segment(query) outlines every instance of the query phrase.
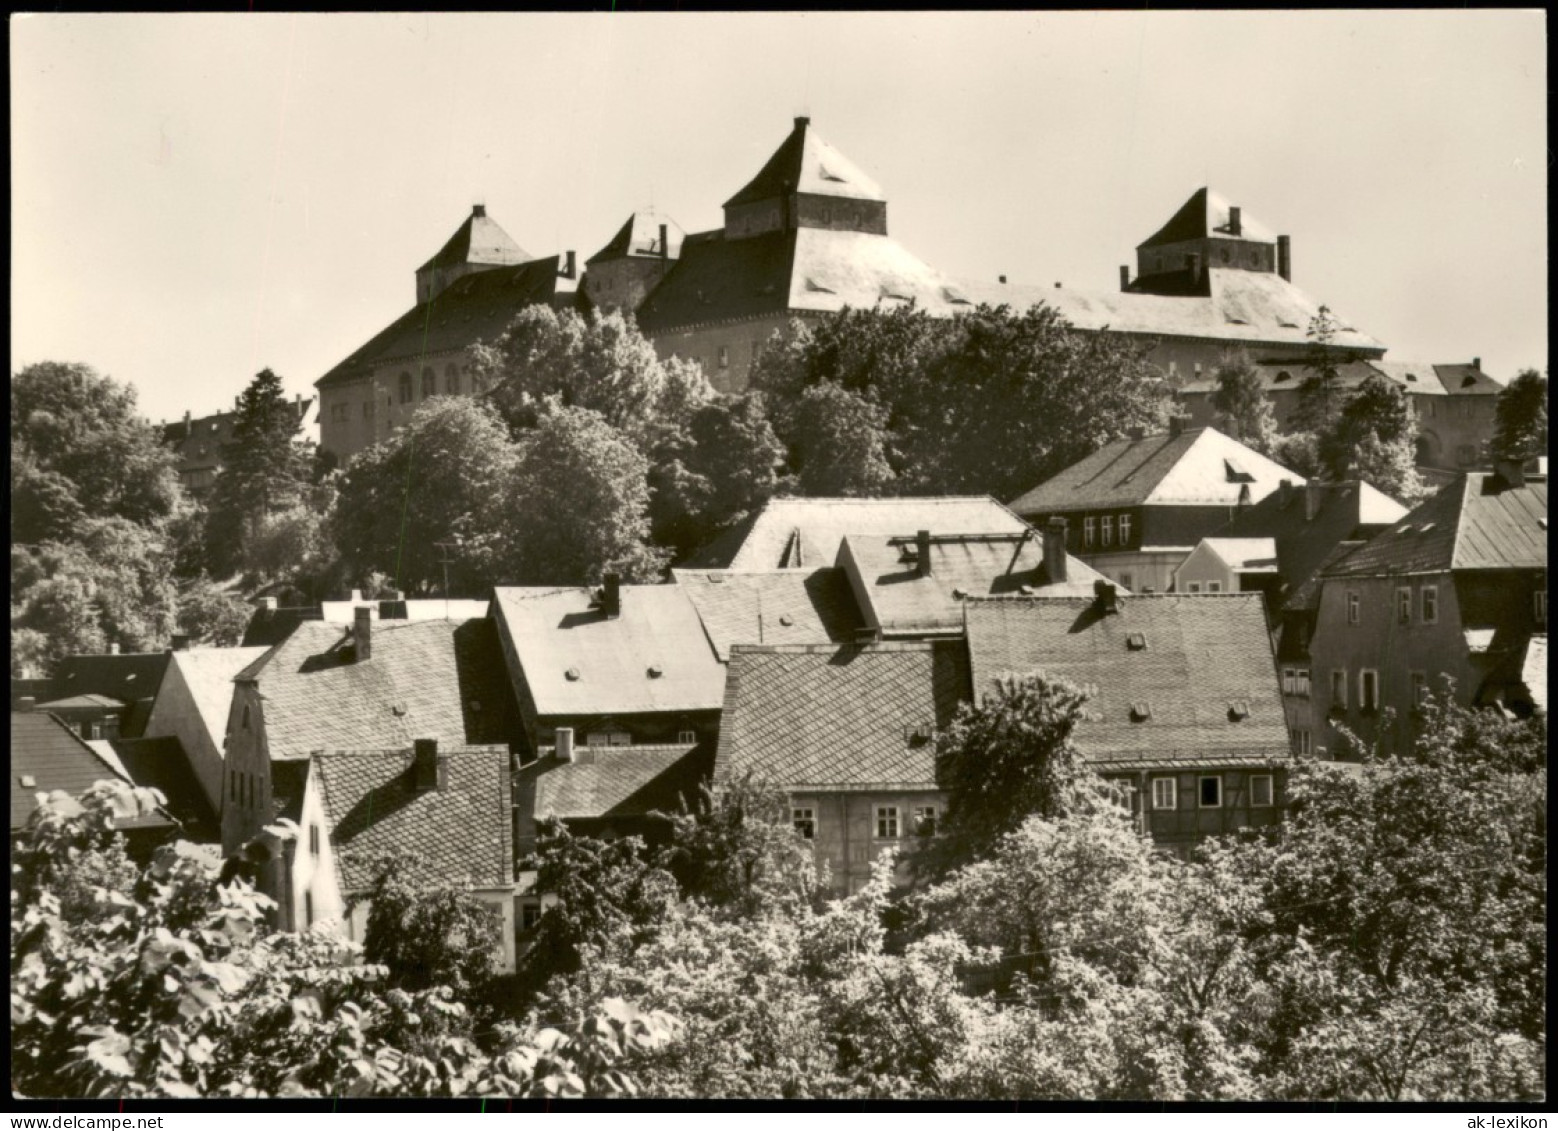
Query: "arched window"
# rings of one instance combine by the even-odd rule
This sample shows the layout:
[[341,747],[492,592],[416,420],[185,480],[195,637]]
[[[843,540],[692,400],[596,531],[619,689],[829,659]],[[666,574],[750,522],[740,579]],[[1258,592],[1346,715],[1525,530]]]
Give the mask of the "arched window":
[[436,395],[436,377],[433,369],[430,366],[422,371],[421,386],[422,397],[425,399]]
[[460,391],[460,376],[458,366],[451,363],[446,368],[445,380],[446,384],[446,393],[450,395],[458,395]]
[[413,397],[413,387],[411,375],[407,372],[402,372],[399,376],[398,382],[399,396],[400,403],[409,403]]

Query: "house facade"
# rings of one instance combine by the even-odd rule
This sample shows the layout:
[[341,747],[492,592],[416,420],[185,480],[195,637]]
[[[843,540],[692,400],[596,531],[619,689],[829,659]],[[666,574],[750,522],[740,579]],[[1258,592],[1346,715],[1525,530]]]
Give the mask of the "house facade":
[[147,737],[174,737],[180,742],[194,774],[213,811],[219,813],[223,797],[226,730],[233,699],[235,676],[266,653],[263,647],[175,649],[143,730]]

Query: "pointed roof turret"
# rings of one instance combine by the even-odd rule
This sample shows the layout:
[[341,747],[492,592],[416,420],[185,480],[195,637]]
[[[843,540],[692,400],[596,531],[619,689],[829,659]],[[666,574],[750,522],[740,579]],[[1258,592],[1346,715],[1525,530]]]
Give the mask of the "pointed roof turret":
[[514,265],[530,261],[532,257],[525,251],[495,222],[487,216],[484,205],[476,204],[467,218],[441,249],[418,270],[423,271],[465,264],[498,265]]
[[725,207],[764,200],[785,195],[791,192],[873,201],[885,203],[885,197],[877,184],[839,151],[811,130],[809,117],[795,117],[793,130],[753,179],[725,203]]
[[1137,247],[1145,248],[1213,237],[1239,238],[1255,242],[1274,244],[1278,241],[1275,234],[1231,204],[1228,199],[1204,186],[1197,190],[1163,227]]
[[[674,221],[653,211],[640,211],[631,215],[623,226],[603,248],[586,260],[587,265],[610,259],[637,257],[642,258],[663,258],[674,259],[679,256],[685,233]],[[664,229],[666,248],[661,247],[662,229]]]

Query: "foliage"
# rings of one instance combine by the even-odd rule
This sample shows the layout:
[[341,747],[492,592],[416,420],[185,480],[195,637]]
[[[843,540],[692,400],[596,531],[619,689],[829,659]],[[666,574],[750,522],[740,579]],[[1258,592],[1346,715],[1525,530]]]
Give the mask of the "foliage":
[[1322,473],[1317,436],[1310,432],[1279,433],[1274,439],[1269,455],[1278,464],[1289,469],[1306,478],[1318,478]]
[[47,362],[29,366],[13,374],[10,393],[12,539],[22,544],[69,540],[82,519],[120,519],[142,527],[157,528],[177,510],[181,497],[173,457],[162,444],[155,428],[137,413],[134,389],[105,377],[84,364]]
[[1416,417],[1404,390],[1377,374],[1371,374],[1348,396],[1330,426],[1318,436],[1318,454],[1325,470],[1332,479],[1361,478],[1409,507],[1422,498],[1425,490],[1415,467]]
[[1331,430],[1341,410],[1344,392],[1342,385],[1342,369],[1350,359],[1334,348],[1335,337],[1345,329],[1328,307],[1321,305],[1306,331],[1306,336],[1314,345],[1314,358],[1307,367],[1307,372],[1299,387],[1298,403],[1288,426],[1296,431],[1323,434]]
[[1548,377],[1528,368],[1519,373],[1498,395],[1493,439],[1490,446],[1494,458],[1500,460],[1508,459],[1521,461],[1546,454],[1548,441],[1547,409]]
[[1213,426],[1262,454],[1271,454],[1276,437],[1276,423],[1270,400],[1265,393],[1258,370],[1245,350],[1241,349],[1225,354],[1213,374],[1217,387],[1210,399],[1214,410]]
[[217,647],[235,647],[241,642],[252,613],[251,605],[240,597],[225,590],[208,579],[201,577],[183,588],[178,599],[177,623],[181,631],[191,636],[191,642]]
[[449,987],[458,998],[467,998],[473,989],[484,987],[497,973],[497,955],[502,945],[502,919],[499,911],[461,887],[436,879],[426,860],[409,854],[379,862],[367,899],[370,903],[364,942],[364,960],[386,968],[390,985],[413,992],[441,985]]
[[803,495],[822,497],[872,497],[891,493],[895,476],[886,456],[885,411],[866,397],[829,382],[802,389],[793,411],[794,428],[790,440],[790,462],[795,471],[797,487]]

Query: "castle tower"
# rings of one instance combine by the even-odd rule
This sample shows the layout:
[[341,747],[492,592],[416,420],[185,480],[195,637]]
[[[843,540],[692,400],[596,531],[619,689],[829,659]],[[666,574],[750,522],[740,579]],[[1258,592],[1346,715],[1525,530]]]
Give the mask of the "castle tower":
[[803,227],[887,235],[886,201],[881,189],[852,162],[811,130],[808,117],[795,117],[793,130],[749,184],[724,203],[726,240],[742,239],[773,231],[791,231]]
[[1131,281],[1122,267],[1122,288],[1131,292],[1170,295],[1205,295],[1209,293],[1208,270],[1215,269],[1277,274],[1290,281],[1290,243],[1287,236],[1278,236],[1216,192],[1204,187],[1196,191],[1165,225],[1137,247],[1137,280]]
[[437,254],[416,271],[416,291],[418,304],[426,303],[459,278],[492,267],[514,265],[528,262],[532,258],[499,226],[487,216],[484,205],[473,205],[471,214]]
[[589,301],[600,309],[634,311],[671,268],[680,255],[685,233],[675,222],[651,210],[633,213],[608,244],[586,261],[587,269],[582,286]]

